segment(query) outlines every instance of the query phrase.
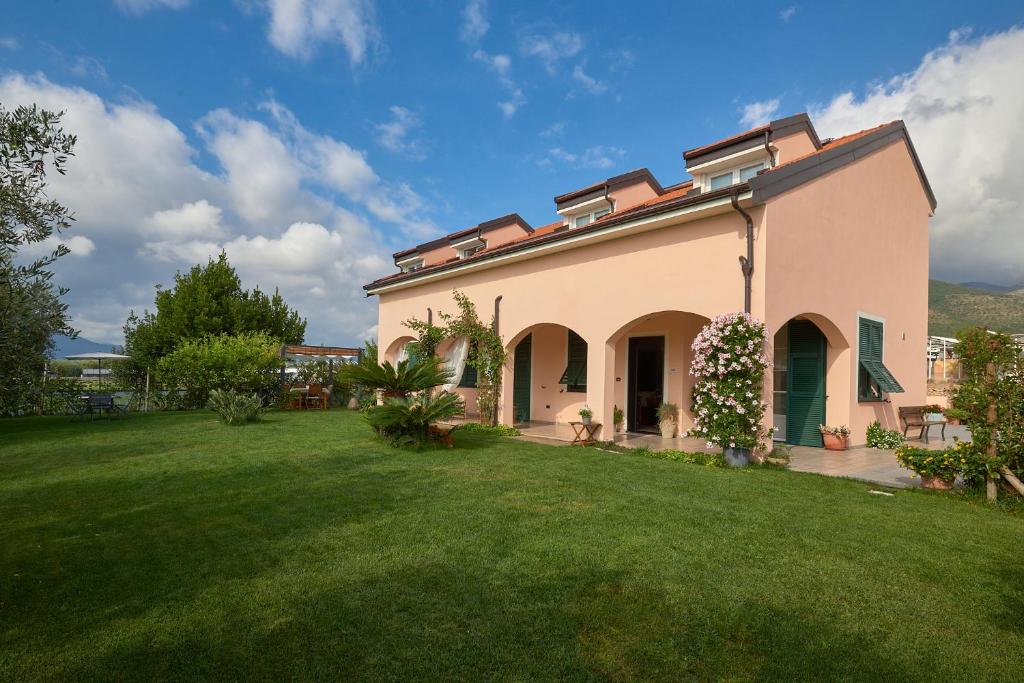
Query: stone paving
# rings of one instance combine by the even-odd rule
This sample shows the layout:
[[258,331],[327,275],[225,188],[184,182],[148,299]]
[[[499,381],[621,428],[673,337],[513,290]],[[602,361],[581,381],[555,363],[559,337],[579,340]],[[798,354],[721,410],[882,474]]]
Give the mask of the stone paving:
[[[863,446],[853,447],[845,451],[828,451],[824,449],[804,446],[790,446],[788,469],[830,476],[852,478],[895,488],[920,486],[920,478],[914,473],[899,466],[892,450],[869,448]],[[620,433],[613,436],[618,445],[633,448],[644,446],[654,450],[672,450],[714,452],[718,449],[708,449],[704,440],[691,438],[665,438],[652,434]],[[532,422],[517,425],[524,440],[546,443],[573,441],[573,430],[568,424]],[[932,428],[930,441],[926,443],[911,436],[911,443],[934,449],[940,449],[951,444],[954,436],[964,440],[969,440],[969,432],[963,426],[946,426],[946,442],[938,438],[939,430]]]

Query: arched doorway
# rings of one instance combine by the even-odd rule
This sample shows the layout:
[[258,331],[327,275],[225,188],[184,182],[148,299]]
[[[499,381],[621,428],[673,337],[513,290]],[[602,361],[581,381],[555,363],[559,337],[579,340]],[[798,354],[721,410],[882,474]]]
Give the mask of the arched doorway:
[[693,426],[690,402],[693,379],[689,374],[692,352],[691,346],[694,338],[709,319],[702,315],[681,311],[659,311],[645,314],[621,326],[607,340],[615,351],[614,405],[624,410],[627,432],[659,432],[658,409],[663,402],[678,406],[679,433],[683,434]]
[[555,323],[539,323],[525,328],[511,338],[506,348],[509,357],[505,367],[512,371],[504,380],[504,402],[505,420],[514,424],[529,422],[552,423],[565,423],[578,419],[579,410],[587,403],[587,342],[571,328]]
[[819,426],[828,423],[828,414],[837,412],[829,406],[830,379],[836,380],[837,353],[846,348],[845,339],[833,323],[822,316],[814,314],[805,314],[790,318],[773,336],[773,424],[776,440],[789,444],[822,447],[822,439]]

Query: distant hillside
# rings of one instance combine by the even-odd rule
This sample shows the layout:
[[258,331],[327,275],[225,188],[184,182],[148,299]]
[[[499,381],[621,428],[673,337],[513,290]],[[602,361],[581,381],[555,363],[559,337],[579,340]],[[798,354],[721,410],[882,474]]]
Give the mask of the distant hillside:
[[958,330],[975,325],[983,326],[990,329],[1016,333],[1024,333],[1024,295],[1019,291],[1008,293],[996,293],[931,279],[929,285],[929,333],[934,335],[955,337]]
[[99,352],[111,352],[113,344],[96,342],[82,337],[71,339],[63,335],[56,335],[54,338],[54,348],[52,355],[54,359],[61,359],[68,355],[73,355],[82,353]]
[[1024,294],[1024,283],[1013,285],[999,285],[983,282],[965,282],[959,284],[959,286],[972,289],[981,290],[989,293],[1004,294],[1011,293],[1020,294]]

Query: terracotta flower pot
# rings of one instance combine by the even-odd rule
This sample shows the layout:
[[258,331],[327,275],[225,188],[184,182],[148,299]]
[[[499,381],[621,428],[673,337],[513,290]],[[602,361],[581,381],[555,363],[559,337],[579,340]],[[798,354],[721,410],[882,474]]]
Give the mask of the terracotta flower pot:
[[848,438],[846,437],[835,435],[836,434],[822,433],[824,447],[826,450],[839,451],[843,451],[847,450],[848,444]]
[[675,435],[676,426],[674,421],[668,420],[664,420],[660,422],[660,430],[662,438],[673,438]]
[[944,478],[934,475],[929,475],[921,474],[922,488],[937,490],[949,490],[953,488],[954,478]]

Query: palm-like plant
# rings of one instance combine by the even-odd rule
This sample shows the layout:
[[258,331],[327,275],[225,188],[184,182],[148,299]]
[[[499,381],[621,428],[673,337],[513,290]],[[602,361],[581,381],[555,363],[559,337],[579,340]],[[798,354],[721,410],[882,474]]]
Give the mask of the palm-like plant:
[[462,399],[456,394],[444,393],[436,397],[431,396],[429,392],[424,392],[414,397],[386,399],[383,405],[377,406],[367,412],[366,419],[380,435],[395,442],[422,443],[428,439],[430,425],[450,419],[462,411]]
[[430,389],[450,382],[454,373],[446,367],[441,359],[433,357],[419,359],[413,363],[408,360],[400,361],[396,366],[387,361],[380,365],[373,359],[366,358],[358,363],[343,366],[339,373],[341,379],[369,391],[381,391],[384,397],[404,398],[411,394]]

